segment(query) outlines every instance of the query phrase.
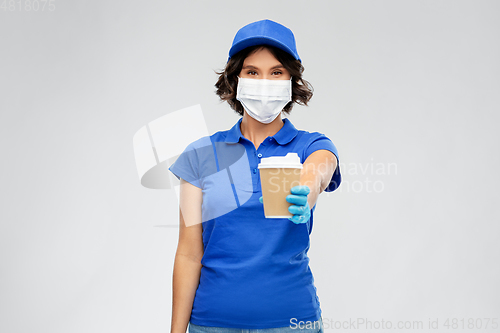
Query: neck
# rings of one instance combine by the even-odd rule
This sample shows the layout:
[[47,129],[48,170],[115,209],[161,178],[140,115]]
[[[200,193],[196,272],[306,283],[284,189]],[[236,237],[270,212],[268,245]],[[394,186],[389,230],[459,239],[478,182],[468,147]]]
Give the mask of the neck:
[[281,112],[278,117],[268,124],[264,124],[256,120],[250,116],[245,111],[243,117],[240,127],[241,132],[244,137],[253,142],[256,148],[269,136],[273,136],[282,128],[284,124],[281,117]]

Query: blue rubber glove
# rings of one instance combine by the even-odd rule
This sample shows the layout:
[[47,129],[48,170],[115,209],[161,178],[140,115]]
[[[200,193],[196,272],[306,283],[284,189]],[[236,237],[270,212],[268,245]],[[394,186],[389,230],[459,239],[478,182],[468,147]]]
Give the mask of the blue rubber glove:
[[[295,215],[288,219],[296,224],[305,223],[309,222],[310,214],[310,208],[307,200],[307,196],[310,192],[310,188],[306,185],[301,185],[292,187],[291,194],[286,197],[286,201],[293,204],[289,208],[290,213]],[[263,203],[263,198],[262,195],[259,199],[259,202]]]
[[307,197],[310,192],[310,188],[306,185],[299,185],[291,188],[291,194],[286,196],[286,201],[293,204],[289,208],[290,213],[295,215],[289,218],[289,219],[296,224],[305,223],[309,221],[311,215],[310,208],[308,202]]

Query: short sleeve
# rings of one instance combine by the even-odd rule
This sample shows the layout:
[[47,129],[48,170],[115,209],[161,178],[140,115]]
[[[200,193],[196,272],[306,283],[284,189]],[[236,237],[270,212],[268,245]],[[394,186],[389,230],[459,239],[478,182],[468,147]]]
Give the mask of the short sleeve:
[[180,177],[181,178],[195,186],[201,188],[201,185],[199,173],[199,161],[198,152],[195,148],[195,143],[193,142],[186,147],[184,151],[180,154],[176,161],[168,168],[180,181]]
[[339,160],[339,155],[337,149],[333,143],[328,137],[323,134],[315,132],[313,138],[308,145],[305,151],[305,160],[309,155],[318,150],[324,149],[332,152],[336,156],[337,160],[337,166],[333,174],[329,184],[323,191],[332,192],[337,189],[340,185],[341,181],[341,176]]

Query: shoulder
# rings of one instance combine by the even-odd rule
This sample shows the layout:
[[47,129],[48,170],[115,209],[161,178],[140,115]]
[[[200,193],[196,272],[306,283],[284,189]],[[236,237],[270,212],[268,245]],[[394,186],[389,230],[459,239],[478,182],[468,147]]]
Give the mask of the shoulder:
[[197,150],[202,149],[208,146],[211,146],[213,140],[218,137],[220,132],[217,132],[211,135],[206,135],[199,138],[191,142],[186,146],[185,151]]
[[320,138],[324,138],[329,139],[326,135],[320,132],[315,131],[313,132],[302,130],[298,130],[299,134],[302,133],[303,140],[308,141],[313,141]]
[[301,130],[299,130],[300,139],[300,143],[303,148],[303,154],[304,159],[308,159],[306,158],[313,153],[318,150],[327,150],[332,152],[338,159],[338,152],[337,148],[329,137],[323,133],[316,131],[312,132]]
[[210,136],[204,136],[189,143],[186,149],[196,149],[206,146],[207,142],[210,143]]
[[317,142],[326,141],[324,142],[329,142],[333,145],[332,141],[328,136],[323,133],[317,131],[311,132],[303,130],[298,130],[297,138],[299,138],[301,144],[307,148],[308,147],[313,144]]
[[222,142],[226,140],[226,138],[231,130],[232,129],[228,129],[224,130],[221,130],[216,132],[211,135],[210,136],[211,141],[214,142]]

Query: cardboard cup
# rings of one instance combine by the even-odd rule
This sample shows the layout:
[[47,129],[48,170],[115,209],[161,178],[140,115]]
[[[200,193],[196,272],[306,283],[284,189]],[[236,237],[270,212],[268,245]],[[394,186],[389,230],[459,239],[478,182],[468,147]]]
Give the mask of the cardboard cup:
[[289,153],[285,156],[274,156],[266,158],[262,158],[261,162],[258,166],[260,172],[262,193],[263,199],[265,218],[286,218],[294,216],[289,212],[288,207],[293,204],[286,202],[286,196],[291,194],[291,188],[300,184],[300,180],[302,165],[299,156],[295,153]]

